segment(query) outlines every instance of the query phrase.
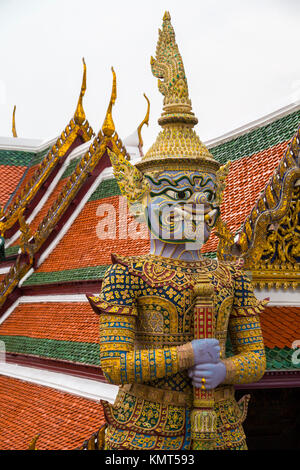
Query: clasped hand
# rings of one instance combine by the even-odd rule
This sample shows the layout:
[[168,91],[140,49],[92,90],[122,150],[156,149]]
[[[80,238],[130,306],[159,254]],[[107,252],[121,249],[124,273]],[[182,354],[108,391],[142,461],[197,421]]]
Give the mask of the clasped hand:
[[[224,381],[226,374],[226,368],[224,363],[220,359],[220,348],[219,341],[215,339],[200,339],[192,341],[195,365],[188,371],[188,375],[192,380],[193,385],[200,389],[203,384],[207,390],[215,388]],[[202,380],[205,379],[205,382]]]

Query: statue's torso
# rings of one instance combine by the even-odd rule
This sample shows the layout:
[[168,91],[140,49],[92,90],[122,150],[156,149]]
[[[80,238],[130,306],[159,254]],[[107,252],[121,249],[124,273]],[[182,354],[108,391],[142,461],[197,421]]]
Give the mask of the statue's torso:
[[[131,258],[119,258],[118,261],[128,266],[130,279],[128,283],[135,292],[138,313],[135,340],[135,349],[152,349],[183,345],[194,339],[193,316],[193,287],[197,280],[197,274],[205,272],[214,287],[215,323],[215,336],[220,342],[222,357],[225,357],[225,352],[228,322],[234,297],[234,284],[231,267],[211,259],[189,263],[149,255]],[[134,448],[166,448],[170,449],[189,448],[190,442],[189,430],[193,391],[191,383],[186,370],[161,379],[154,379],[143,384],[131,384],[122,386],[113,408],[108,411],[110,424],[107,434],[110,441],[115,440],[115,447]],[[239,422],[242,413],[234,399],[232,386],[220,386],[215,390],[217,413],[220,426],[228,426],[228,418],[235,429],[237,441],[244,445],[244,434]]]

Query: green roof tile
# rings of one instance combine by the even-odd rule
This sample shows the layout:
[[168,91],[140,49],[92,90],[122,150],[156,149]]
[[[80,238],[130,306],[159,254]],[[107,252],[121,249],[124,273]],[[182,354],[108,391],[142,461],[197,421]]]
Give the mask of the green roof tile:
[[35,153],[30,163],[30,166],[33,166],[38,164],[41,163],[42,160],[49,151],[50,149],[50,147],[42,151]]
[[[296,365],[292,363],[292,357],[294,350],[288,347],[280,348],[276,347],[272,348],[265,347],[266,356],[267,362],[267,367],[266,365],[267,370],[285,370],[300,369],[300,364]],[[233,355],[232,347],[229,339],[226,344],[226,357],[229,357]]]
[[98,187],[95,191],[91,196],[89,200],[90,201],[98,200],[101,199],[114,196],[118,196],[122,194],[121,193],[118,185],[116,180],[114,178],[112,179],[102,181]]
[[62,341],[47,339],[32,338],[24,336],[8,336],[0,335],[0,340],[4,342],[6,351],[12,353],[19,353],[27,355],[31,355],[50,358],[82,363],[87,364],[100,365],[99,352],[99,344],[66,341]]
[[249,156],[262,151],[280,143],[288,140],[295,134],[300,122],[300,109],[267,125],[256,129],[229,141],[211,148],[209,149],[216,160],[223,164],[229,160],[233,161],[245,157]]
[[66,178],[70,176],[72,174],[81,158],[82,157],[78,157],[78,158],[71,160],[71,161],[61,177],[61,180]]
[[0,150],[0,164],[10,166],[24,166],[29,167],[40,163],[49,150],[48,148],[40,152],[30,152],[15,150]]
[[11,246],[5,249],[5,255],[6,257],[17,254],[20,247],[18,246],[20,245],[14,245],[16,246]]
[[106,270],[109,265],[101,265],[99,266],[94,266],[85,268],[81,268],[69,270],[49,272],[38,272],[34,273],[24,282],[23,286],[30,285],[36,285],[58,283],[62,282],[62,283],[74,281],[93,280],[98,280],[102,279]]
[[0,150],[0,164],[2,165],[13,166],[29,166],[32,160],[35,155],[34,152],[28,152],[12,150]]
[[217,257],[217,252],[206,252],[204,253],[200,253],[204,256],[210,258],[216,259]]

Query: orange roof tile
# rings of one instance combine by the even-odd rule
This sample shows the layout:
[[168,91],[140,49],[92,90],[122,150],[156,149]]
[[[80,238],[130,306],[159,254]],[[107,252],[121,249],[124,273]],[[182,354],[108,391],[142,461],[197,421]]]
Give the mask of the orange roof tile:
[[41,386],[5,376],[0,376],[0,441],[2,450],[26,450],[34,437],[40,434],[37,444],[38,450],[72,450],[79,446],[96,431],[100,428],[104,421],[103,410],[101,404],[91,400],[66,393],[47,387]]
[[16,192],[12,200],[12,203],[21,193],[21,192],[25,187],[27,183],[32,177],[34,173],[39,166],[39,164],[36,164],[35,166],[29,167],[23,180]]
[[260,315],[261,324],[265,345],[266,347],[273,348],[275,347],[282,348],[286,347],[291,348],[294,341],[300,339],[300,307],[275,307],[267,307]]
[[27,167],[21,166],[16,166],[0,165],[0,205],[3,206],[7,203],[10,197],[15,190],[26,168]]
[[[38,272],[47,272],[78,268],[82,267],[102,265],[111,263],[111,253],[114,252],[127,256],[145,253],[149,252],[149,238],[133,240],[131,239],[119,239],[119,196],[114,196],[101,201],[91,201],[87,202],[84,208],[63,238],[53,251],[37,271]],[[117,215],[117,223],[116,238],[112,239],[100,240],[97,235],[97,226],[101,219],[97,214],[97,209],[100,203],[113,205]],[[133,217],[128,215],[128,224],[133,222]],[[113,216],[110,220],[107,219],[108,223],[114,224]]]
[[[285,152],[288,142],[284,142],[249,157],[242,158],[231,163],[229,174],[226,181],[226,187],[224,193],[223,202],[221,209],[222,219],[227,223],[233,234],[238,230],[251,210],[259,196],[260,192],[263,190]],[[218,239],[213,233],[209,240],[204,246],[202,252],[216,251],[218,243]]]
[[13,312],[0,326],[0,336],[24,336],[32,338],[49,339],[63,341],[94,343],[99,343],[98,322],[98,316],[94,314],[89,304],[77,302],[69,303],[46,303],[43,302],[39,303],[25,303],[19,304]]

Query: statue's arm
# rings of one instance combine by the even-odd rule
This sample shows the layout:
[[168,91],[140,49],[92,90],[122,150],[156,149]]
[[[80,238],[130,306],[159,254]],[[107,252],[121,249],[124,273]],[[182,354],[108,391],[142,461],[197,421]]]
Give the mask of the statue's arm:
[[106,273],[100,295],[96,297],[88,297],[94,310],[99,314],[100,322],[100,365],[109,382],[119,384],[138,382],[145,382],[172,375],[181,370],[191,368],[194,364],[194,355],[192,343],[187,343],[181,346],[152,349],[144,349],[138,350],[134,348],[138,310],[136,306],[136,297],[140,288],[139,279],[131,275],[126,267],[117,264],[112,266]]
[[255,297],[251,283],[247,276],[241,275],[236,279],[235,299],[233,309],[229,321],[229,333],[234,353],[232,357],[222,360],[226,367],[226,376],[223,383],[234,384],[251,383],[259,380],[264,374],[266,367],[266,361],[264,343],[260,323],[259,314],[264,308],[266,301],[258,301]]
[[174,374],[193,365],[193,351],[191,343],[177,347],[134,350],[134,340],[136,328],[136,317],[132,315],[107,315],[102,313],[100,316],[100,363],[102,370],[109,382],[116,384],[122,384],[138,382],[139,383],[146,382]]

